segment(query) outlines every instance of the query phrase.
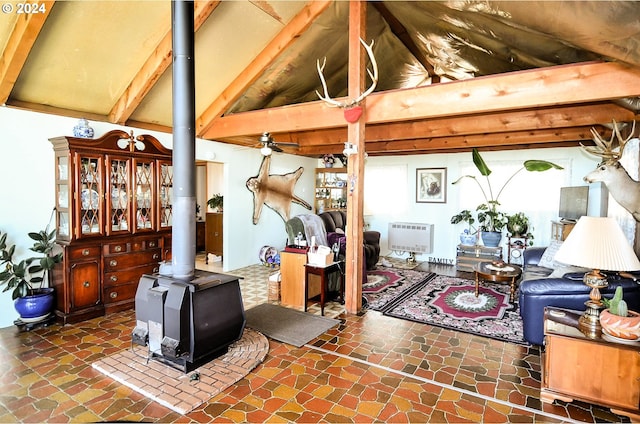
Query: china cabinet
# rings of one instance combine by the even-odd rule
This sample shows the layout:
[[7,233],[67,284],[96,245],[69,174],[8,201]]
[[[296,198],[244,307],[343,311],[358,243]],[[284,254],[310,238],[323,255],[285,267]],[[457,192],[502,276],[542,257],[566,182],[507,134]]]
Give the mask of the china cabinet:
[[347,193],[347,168],[316,168],[315,175],[315,197],[314,204],[316,213],[320,213],[331,210],[341,210],[346,211]]
[[57,315],[64,323],[77,321],[132,307],[138,282],[143,273],[157,273],[160,261],[170,259],[172,214],[171,204],[173,173],[170,150],[162,146],[158,140],[149,135],[134,136],[123,131],[114,130],[95,140],[65,136],[49,139],[53,146],[55,159],[55,174],[57,241],[64,251],[64,260],[54,272],[52,282],[57,294]]

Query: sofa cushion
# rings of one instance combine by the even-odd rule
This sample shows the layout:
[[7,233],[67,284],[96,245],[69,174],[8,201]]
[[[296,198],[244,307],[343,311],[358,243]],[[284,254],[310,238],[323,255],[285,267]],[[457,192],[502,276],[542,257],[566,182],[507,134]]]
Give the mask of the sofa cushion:
[[553,271],[552,269],[535,265],[527,265],[524,270],[522,276],[521,281],[533,279],[536,279],[548,277]]
[[553,240],[544,252],[538,264],[539,266],[554,269],[563,266],[567,265],[555,261],[554,258],[557,252],[562,245],[562,241]]

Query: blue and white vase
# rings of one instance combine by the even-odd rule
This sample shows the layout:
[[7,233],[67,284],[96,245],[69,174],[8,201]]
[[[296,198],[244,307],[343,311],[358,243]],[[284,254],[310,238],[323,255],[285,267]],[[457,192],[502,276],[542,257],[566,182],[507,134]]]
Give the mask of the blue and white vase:
[[94,130],[89,125],[88,121],[85,119],[80,119],[77,124],[73,129],[73,135],[76,137],[92,139],[94,135]]

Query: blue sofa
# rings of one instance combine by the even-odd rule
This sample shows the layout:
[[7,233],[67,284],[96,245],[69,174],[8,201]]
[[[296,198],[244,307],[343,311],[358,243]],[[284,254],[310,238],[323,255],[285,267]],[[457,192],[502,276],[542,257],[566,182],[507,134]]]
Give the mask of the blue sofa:
[[[545,306],[551,306],[582,311],[586,309],[584,302],[589,299],[590,288],[585,285],[582,280],[584,272],[569,272],[560,277],[548,277],[555,270],[538,266],[546,247],[530,247],[524,251],[523,256],[524,267],[522,279],[519,286],[519,302],[520,312],[523,322],[523,337],[529,343],[535,345],[543,345],[544,341],[544,310]],[[623,286],[623,297],[631,310],[640,311],[640,286],[634,280],[622,278],[616,273],[612,273],[608,276],[609,286],[601,290],[602,296],[611,298],[617,286]]]

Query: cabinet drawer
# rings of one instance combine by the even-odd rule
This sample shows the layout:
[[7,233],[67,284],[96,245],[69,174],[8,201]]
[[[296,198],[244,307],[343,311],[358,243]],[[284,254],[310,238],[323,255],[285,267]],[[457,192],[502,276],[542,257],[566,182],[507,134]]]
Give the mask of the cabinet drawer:
[[91,258],[95,258],[100,256],[100,246],[85,246],[83,247],[73,247],[69,248],[68,254],[70,259],[74,260],[75,259]]
[[115,286],[105,287],[103,291],[103,297],[105,305],[117,302],[132,300],[135,298],[135,294],[137,290],[138,283],[137,282]]
[[105,273],[104,277],[103,284],[106,287],[131,283],[137,283],[143,274],[153,274],[159,272],[159,265],[157,264],[144,265],[146,266],[137,267],[122,271],[111,272]]
[[155,238],[151,239],[138,240],[131,243],[131,251],[137,251],[153,249],[159,248],[161,244],[160,238]]
[[114,243],[110,243],[105,245],[104,248],[105,255],[116,254],[125,253],[129,251],[128,247],[128,243],[124,242]]
[[143,265],[156,264],[160,262],[162,257],[160,249],[155,249],[153,250],[145,251],[134,253],[110,256],[104,258],[104,269],[106,273],[111,272],[124,270],[128,268]]

